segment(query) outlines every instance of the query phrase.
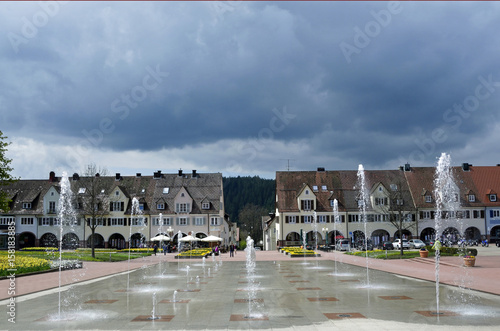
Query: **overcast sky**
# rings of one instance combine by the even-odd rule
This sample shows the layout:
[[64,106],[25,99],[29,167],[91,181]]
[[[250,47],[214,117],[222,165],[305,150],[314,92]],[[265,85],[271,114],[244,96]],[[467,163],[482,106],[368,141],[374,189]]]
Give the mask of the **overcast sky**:
[[6,156],[12,159],[13,175],[22,178],[48,178],[49,171],[81,173],[89,162],[107,168],[110,174],[134,175],[138,172],[152,176],[153,171],[220,172],[225,176],[251,175],[274,179],[276,170],[314,170],[318,167],[334,170],[356,170],[361,163],[365,169],[395,169],[407,162],[414,166],[434,166],[441,152],[450,152],[453,164],[495,165],[499,163],[500,123],[500,2],[450,2],[279,2],[0,2],[0,129],[11,143]]

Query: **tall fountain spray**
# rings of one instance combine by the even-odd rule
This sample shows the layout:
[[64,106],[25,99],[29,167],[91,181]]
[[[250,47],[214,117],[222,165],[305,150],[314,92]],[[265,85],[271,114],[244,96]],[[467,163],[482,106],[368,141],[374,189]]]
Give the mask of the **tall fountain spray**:
[[255,283],[255,274],[256,260],[256,256],[253,239],[249,235],[246,241],[247,245],[245,249],[246,257],[246,267],[248,283],[248,313],[247,318],[251,319],[259,316],[253,311],[256,304],[256,293],[258,284]]
[[364,241],[365,255],[366,265],[367,281],[366,286],[369,287],[370,285],[369,273],[367,241],[368,241],[367,226],[366,206],[368,199],[368,194],[366,188],[366,184],[364,168],[361,163],[358,168],[357,177],[357,186],[359,190],[359,196],[358,205],[364,227]]
[[59,284],[59,304],[58,309],[59,319],[61,319],[61,296],[62,274],[63,263],[62,262],[63,237],[64,227],[66,226],[71,228],[72,224],[74,224],[76,217],[73,207],[72,201],[73,197],[68,177],[66,172],[63,172],[60,184],[61,192],[59,198],[58,206],[57,210],[59,226]]
[[[450,221],[450,216],[456,215],[456,212],[460,205],[459,196],[452,172],[450,155],[443,152],[438,160],[435,174],[434,185],[434,195],[436,203],[435,224],[435,240],[441,240],[443,226]],[[439,315],[439,266],[440,254],[436,251],[435,261],[436,300],[437,310],[438,317]]]
[[[334,235],[334,243],[332,243],[336,245],[337,228],[337,224],[339,221],[338,203],[338,199],[334,199],[333,204],[333,211],[334,221],[333,219],[334,227],[333,231]],[[337,261],[336,257],[334,262],[335,270],[335,274],[337,274]]]

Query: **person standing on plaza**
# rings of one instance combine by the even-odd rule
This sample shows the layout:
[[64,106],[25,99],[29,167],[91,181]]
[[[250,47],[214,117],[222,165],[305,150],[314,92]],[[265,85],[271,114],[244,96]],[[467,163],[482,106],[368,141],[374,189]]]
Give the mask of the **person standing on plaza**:
[[230,252],[230,257],[234,257],[234,248],[235,248],[233,244],[231,243],[229,248]]
[[157,251],[158,247],[155,243],[153,247],[154,255],[156,256]]

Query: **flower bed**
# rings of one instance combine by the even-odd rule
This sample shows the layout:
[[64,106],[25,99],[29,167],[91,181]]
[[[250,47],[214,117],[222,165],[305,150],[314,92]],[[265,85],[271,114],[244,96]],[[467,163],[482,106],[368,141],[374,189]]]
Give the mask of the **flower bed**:
[[[125,249],[119,250],[116,252],[129,252],[129,250],[132,253],[153,253],[154,251],[154,249],[152,248],[130,248],[130,250],[127,248]],[[161,249],[158,249],[158,253],[160,250]]]
[[14,261],[14,266],[9,264],[8,256],[0,256],[0,276],[6,276],[11,273],[6,270],[11,269],[16,269],[16,274],[28,273],[31,272],[42,271],[51,269],[50,262],[44,259],[24,256],[16,256]]
[[312,250],[309,250],[298,247],[285,247],[281,249],[281,252],[292,257],[320,257],[321,255]]
[[212,253],[212,249],[210,248],[197,248],[180,253],[175,256],[176,259],[193,258],[202,258]]
[[[94,251],[97,252],[116,252],[117,250],[118,249],[110,248],[94,248]],[[79,248],[75,250],[77,251],[75,252],[79,252],[88,253],[92,251],[92,248]]]

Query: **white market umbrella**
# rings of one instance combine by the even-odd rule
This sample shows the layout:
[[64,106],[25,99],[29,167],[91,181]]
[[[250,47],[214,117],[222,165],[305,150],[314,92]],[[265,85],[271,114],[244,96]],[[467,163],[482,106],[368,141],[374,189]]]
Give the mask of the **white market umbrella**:
[[183,237],[178,240],[178,241],[183,242],[189,242],[198,241],[201,239],[192,236],[190,235]]
[[215,236],[211,235],[206,237],[202,239],[201,240],[201,241],[206,242],[218,242],[223,240],[222,238]]
[[171,239],[170,237],[163,235],[158,235],[156,236],[152,238],[151,237],[151,241],[170,241]]

